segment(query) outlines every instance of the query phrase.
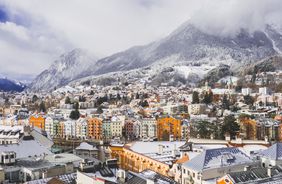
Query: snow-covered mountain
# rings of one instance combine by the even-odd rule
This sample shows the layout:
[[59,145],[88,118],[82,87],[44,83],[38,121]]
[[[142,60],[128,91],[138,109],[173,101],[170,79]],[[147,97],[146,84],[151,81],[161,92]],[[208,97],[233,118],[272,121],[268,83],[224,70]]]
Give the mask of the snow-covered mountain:
[[[197,82],[205,78],[212,80],[218,80],[218,77],[223,77],[230,74],[245,65],[256,62],[274,55],[280,54],[282,50],[282,32],[273,26],[267,25],[264,30],[256,31],[251,33],[243,29],[235,35],[229,36],[212,35],[204,32],[188,22],[187,22],[172,33],[167,37],[159,41],[154,42],[144,46],[138,46],[102,59],[97,62],[95,69],[88,72],[95,76],[105,74],[108,81],[110,76],[106,74],[112,71],[113,79],[117,76],[123,78],[124,75],[119,75],[118,73],[126,74],[126,76],[143,78],[146,77],[151,80],[153,84],[159,84],[165,82],[174,84],[178,82],[185,83]],[[213,78],[207,76],[211,74],[220,74],[220,76]]]
[[9,79],[4,76],[0,75],[0,91],[7,91],[5,92],[10,91],[19,92],[23,91],[26,87],[26,85],[20,82],[15,82],[17,81],[11,80]]
[[[277,30],[274,26],[267,25],[264,30],[255,31],[251,33],[246,30],[242,29],[235,35],[230,36],[214,35],[203,32],[195,26],[187,22],[174,31],[168,36],[160,40],[144,46],[137,46],[102,59],[95,62],[95,67],[88,67],[84,68],[76,67],[65,67],[57,66],[60,62],[56,62],[54,66],[40,74],[33,84],[31,89],[45,89],[50,86],[63,85],[69,82],[88,75],[87,81],[92,75],[96,78],[103,74],[108,76],[114,74],[122,77],[125,74],[132,77],[136,76],[149,78],[153,83],[158,84],[161,82],[174,82],[178,80],[184,82],[196,82],[201,80],[209,73],[216,73],[224,68],[224,73],[229,74],[231,73],[225,70],[235,70],[244,65],[255,62],[274,55],[280,54],[282,50],[282,32]],[[62,57],[60,58],[65,58],[68,54]]]
[[83,77],[90,75],[90,73],[87,73],[87,70],[90,70],[95,67],[95,64],[97,60],[97,58],[93,56],[89,53],[88,52],[81,49],[75,49],[71,51],[60,56],[49,68],[38,75],[29,86],[29,89],[36,91],[41,90],[46,90],[50,91],[67,84],[71,81]]

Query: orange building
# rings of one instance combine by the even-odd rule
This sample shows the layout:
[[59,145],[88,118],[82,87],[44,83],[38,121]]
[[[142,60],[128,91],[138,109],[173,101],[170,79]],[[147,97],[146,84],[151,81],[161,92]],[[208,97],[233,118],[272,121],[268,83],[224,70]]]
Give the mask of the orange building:
[[182,120],[171,117],[165,117],[163,118],[159,118],[157,121],[157,137],[159,141],[169,141],[172,136],[174,140],[180,140],[181,138],[181,121]]
[[102,126],[102,119],[96,118],[90,118],[87,120],[88,130],[88,137],[91,138],[98,140],[101,140],[103,136],[101,135],[103,135]]
[[45,118],[43,116],[39,115],[32,115],[29,119],[29,125],[33,127],[37,127],[43,130],[45,130]]

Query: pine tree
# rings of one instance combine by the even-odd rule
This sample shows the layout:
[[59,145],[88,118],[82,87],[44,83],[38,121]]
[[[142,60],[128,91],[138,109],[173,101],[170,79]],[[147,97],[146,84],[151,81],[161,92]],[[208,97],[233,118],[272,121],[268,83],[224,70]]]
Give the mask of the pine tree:
[[117,95],[117,99],[120,100],[121,100],[121,97],[119,93]]
[[212,103],[213,99],[213,93],[211,92],[208,93],[207,91],[204,95],[204,97],[202,101],[203,103],[208,104]]
[[230,115],[228,117],[227,115],[224,119],[221,132],[222,137],[224,137],[225,133],[229,133],[231,137],[232,138],[233,138],[237,135],[236,134],[240,129],[240,127],[236,121],[237,120],[233,117],[235,116]]
[[38,99],[37,95],[33,95],[32,100],[33,103],[37,101]]
[[80,115],[80,113],[78,109],[79,109],[79,105],[77,101],[73,106],[74,108],[75,109],[71,111],[70,116],[71,119],[75,120],[79,119]]
[[97,111],[96,111],[98,114],[102,114],[103,112],[102,106],[100,105],[97,109]]
[[193,91],[192,98],[192,104],[198,104],[200,102],[199,97],[199,93],[195,91]]
[[71,101],[69,97],[67,96],[65,99],[65,104],[71,104]]
[[228,96],[224,94],[222,101],[222,108],[225,109],[229,109],[230,107],[230,102],[228,98],[226,97]]
[[139,95],[138,91],[136,94],[136,97],[134,98],[139,99],[140,98]]
[[245,97],[244,95],[244,103],[248,105],[253,105],[254,101],[254,100],[250,95],[246,95]]
[[42,112],[46,112],[46,109],[45,104],[42,100],[39,106],[39,111]]

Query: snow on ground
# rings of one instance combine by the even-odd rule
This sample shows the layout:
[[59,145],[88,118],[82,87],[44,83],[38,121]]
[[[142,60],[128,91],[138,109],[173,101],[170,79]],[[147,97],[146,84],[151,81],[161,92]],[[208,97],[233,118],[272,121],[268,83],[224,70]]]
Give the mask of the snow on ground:
[[234,83],[232,84],[237,83],[238,79],[238,77],[232,76],[227,76],[223,78],[222,78],[217,82],[219,83],[223,82],[229,84],[230,84],[230,82]]
[[76,89],[71,87],[67,85],[67,86],[62,87],[54,91],[54,93],[65,93],[69,92],[74,93],[72,92],[77,92],[77,90]]
[[217,67],[215,66],[206,65],[202,65],[200,66],[174,66],[174,68],[178,73],[184,75],[186,79],[187,78],[191,75],[193,74],[197,74],[200,78],[204,78],[205,75],[210,71],[215,68]]

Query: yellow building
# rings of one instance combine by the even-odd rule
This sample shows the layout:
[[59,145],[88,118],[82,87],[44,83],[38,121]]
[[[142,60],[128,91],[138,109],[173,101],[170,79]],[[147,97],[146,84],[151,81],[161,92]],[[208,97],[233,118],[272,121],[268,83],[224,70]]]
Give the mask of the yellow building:
[[181,138],[181,121],[182,120],[171,117],[165,117],[163,118],[159,118],[157,121],[157,137],[159,141],[169,141],[172,136],[174,140],[180,140]]
[[128,170],[135,172],[140,172],[144,170],[149,169],[166,176],[168,176],[169,168],[170,170],[169,165],[166,164],[162,162],[158,161],[139,153],[135,152],[131,150],[125,146],[121,145],[112,145],[110,146],[111,154],[111,158],[116,158],[118,161],[119,167],[123,169]]

